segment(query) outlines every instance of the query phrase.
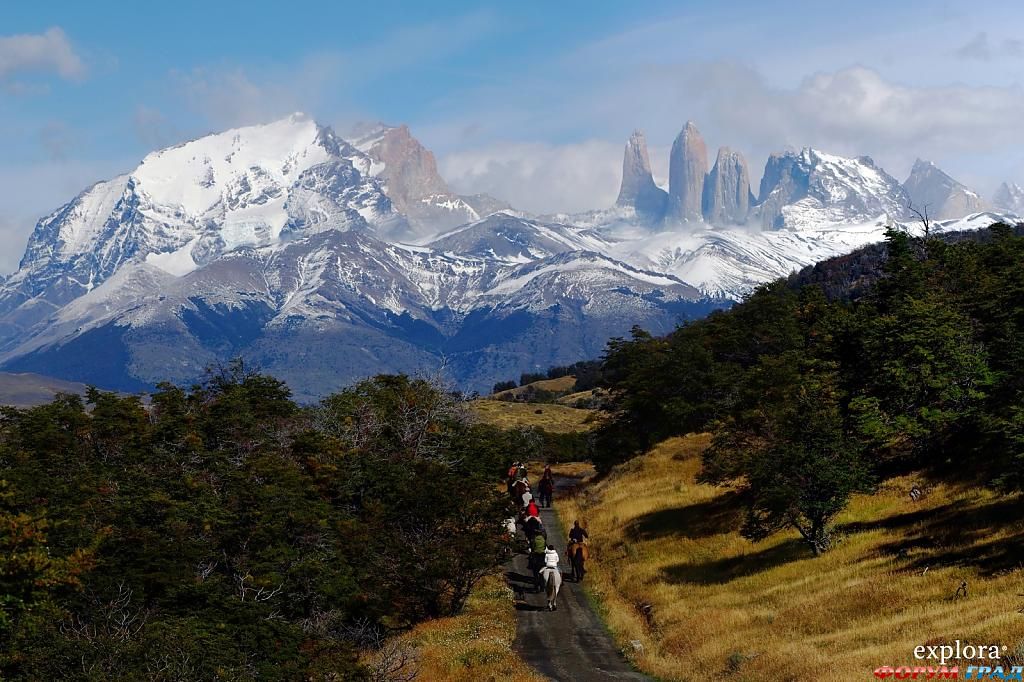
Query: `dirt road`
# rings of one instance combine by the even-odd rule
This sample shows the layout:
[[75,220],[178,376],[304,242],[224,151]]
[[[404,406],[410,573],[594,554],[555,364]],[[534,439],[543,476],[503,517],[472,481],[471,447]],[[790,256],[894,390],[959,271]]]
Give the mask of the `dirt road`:
[[555,612],[547,612],[545,594],[533,592],[532,575],[527,566],[528,558],[526,554],[517,554],[510,563],[507,576],[517,598],[517,626],[516,651],[533,667],[543,675],[559,681],[620,680],[650,680],[631,668],[585,597],[582,586],[571,581],[571,569],[565,556],[565,541],[554,509],[541,509],[541,517],[548,532],[548,541],[560,552],[563,581]]

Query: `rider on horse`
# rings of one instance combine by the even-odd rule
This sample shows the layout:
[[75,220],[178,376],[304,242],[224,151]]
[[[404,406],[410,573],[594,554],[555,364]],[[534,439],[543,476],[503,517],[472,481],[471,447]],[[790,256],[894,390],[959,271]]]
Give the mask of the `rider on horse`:
[[543,582],[546,586],[547,598],[547,606],[549,611],[553,611],[557,609],[556,600],[561,583],[561,573],[558,566],[559,558],[558,554],[553,545],[548,545],[543,556],[543,567],[540,571],[540,576]]
[[587,544],[589,537],[588,532],[580,524],[577,519],[569,533],[567,553],[572,567],[573,577],[577,582],[581,582],[585,574],[585,562],[588,557],[588,549]]
[[542,535],[538,533],[530,541],[530,553],[528,559],[528,567],[534,576],[535,584],[539,590],[541,583],[540,572],[545,563],[545,556],[547,548],[546,544],[546,540]]

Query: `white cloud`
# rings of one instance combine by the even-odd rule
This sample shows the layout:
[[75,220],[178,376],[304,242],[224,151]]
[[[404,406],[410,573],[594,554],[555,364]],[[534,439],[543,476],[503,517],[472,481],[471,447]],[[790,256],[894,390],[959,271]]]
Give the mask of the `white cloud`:
[[84,62],[74,49],[63,30],[58,27],[52,27],[43,33],[0,36],[0,79],[5,81],[17,74],[28,72],[53,73],[66,80],[76,80],[85,76],[86,68]]
[[441,158],[441,172],[456,191],[463,193],[486,192],[511,202],[514,207],[537,213],[574,212],[612,205],[617,195],[621,177],[622,145],[600,140],[592,140],[576,144],[552,145],[533,143],[496,144],[482,148],[448,154]]
[[[667,148],[687,118],[695,120],[707,139],[712,164],[717,146],[727,146],[745,152],[755,189],[768,153],[807,146],[849,156],[868,155],[901,180],[917,156],[933,160],[956,177],[977,181],[983,193],[1018,172],[1020,141],[1024,139],[1024,89],[1019,84],[999,87],[958,84],[916,87],[895,82],[868,67],[856,66],[809,75],[791,87],[772,86],[764,74],[751,67],[729,62],[634,68],[625,78],[610,78],[539,104],[528,90],[517,100],[502,99],[500,107],[472,105],[426,133],[426,140],[442,141],[442,170],[459,191],[487,191],[527,210],[568,211],[607,206],[614,200],[619,181],[622,147],[632,127],[646,130],[656,179],[667,176]],[[495,134],[529,136],[539,129],[551,139],[574,127],[595,132],[587,143],[558,145],[492,141]],[[531,116],[531,111],[544,111],[543,121]]]
[[713,122],[716,135],[723,140],[739,140],[738,145],[764,153],[771,147],[810,145],[847,155],[870,154],[892,172],[904,170],[918,156],[943,162],[1016,150],[1024,136],[1024,88],[1018,85],[1000,87],[957,84],[932,87],[913,87],[891,82],[873,70],[858,66],[807,77],[794,89],[770,88],[759,74],[748,68],[727,64],[714,64],[693,71],[683,78],[702,119]]

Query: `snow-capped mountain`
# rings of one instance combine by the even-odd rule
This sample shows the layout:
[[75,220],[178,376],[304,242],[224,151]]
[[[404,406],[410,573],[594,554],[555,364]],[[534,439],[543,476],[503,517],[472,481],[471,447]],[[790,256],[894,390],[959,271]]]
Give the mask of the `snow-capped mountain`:
[[[882,218],[862,223],[822,227],[817,229],[761,231],[755,232],[738,229],[715,229],[710,227],[694,232],[665,231],[615,243],[610,252],[613,256],[635,266],[672,274],[710,296],[738,300],[756,285],[788,275],[795,270],[883,240],[887,226],[896,226],[918,234],[922,226],[912,221],[892,221]],[[998,222],[1018,222],[1016,215],[1002,213],[980,212],[959,219],[931,222],[931,230],[936,233],[981,229]]]
[[754,210],[756,221],[765,229],[813,230],[826,226],[861,223],[881,216],[896,219],[906,215],[906,194],[900,183],[865,156],[851,159],[829,154],[806,147],[800,153],[792,152],[771,155],[762,177],[758,202]]
[[361,173],[356,164],[366,167],[368,158],[328,129],[303,116],[295,115],[268,125],[242,128],[209,136],[150,154],[131,173],[94,185],[37,224],[19,268],[0,293],[0,315],[35,299],[60,306],[97,287],[129,261],[144,259],[171,274],[182,275],[240,247],[268,245],[291,237],[327,230],[372,228],[392,232],[405,223],[376,179]]
[[397,210],[406,217],[412,229],[404,233],[392,232],[391,236],[415,242],[434,235],[439,231],[479,219],[493,212],[510,208],[507,204],[485,194],[463,197],[453,193],[439,173],[434,155],[412,136],[407,126],[388,126],[379,124],[359,132],[353,143],[355,147],[366,155],[370,163],[360,168],[363,174],[380,179],[383,187]]
[[[217,133],[150,154],[130,173],[90,187],[37,224],[17,272],[0,282],[0,367],[127,389],[143,389],[160,380],[192,381],[207,365],[241,355],[289,382],[300,398],[314,398],[358,378],[380,372],[432,370],[443,363],[463,388],[484,390],[496,380],[601,354],[608,337],[626,334],[636,324],[658,333],[739,298],[757,284],[881,238],[886,225],[903,214],[905,189],[867,158],[845,159],[810,149],[771,157],[757,199],[752,195],[743,156],[723,148],[708,172],[704,144],[692,122],[680,136],[675,191],[659,190],[653,180],[643,135],[636,132],[625,149],[623,188],[615,207],[574,216],[533,217],[487,195],[459,196],[439,176],[433,155],[404,127],[372,126],[346,140],[299,113],[278,122]],[[938,230],[983,227],[1005,216],[980,214],[936,225]]]
[[35,369],[138,389],[161,380],[192,381],[208,364],[239,354],[288,381],[301,396],[311,398],[335,389],[353,379],[379,372],[429,370],[445,358],[458,381],[471,388],[487,389],[496,377],[599,354],[608,337],[625,333],[634,321],[665,332],[686,316],[704,314],[717,304],[673,276],[644,271],[596,253],[570,250],[522,263],[442,253],[430,248],[388,244],[367,231],[325,231],[278,245],[239,248],[179,277],[140,259],[124,266],[102,284],[67,305],[0,355],[5,367]]

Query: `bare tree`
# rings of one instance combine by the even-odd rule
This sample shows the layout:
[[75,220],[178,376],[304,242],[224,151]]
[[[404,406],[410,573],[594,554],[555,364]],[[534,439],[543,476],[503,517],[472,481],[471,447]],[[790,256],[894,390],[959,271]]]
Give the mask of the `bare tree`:
[[928,212],[928,204],[924,204],[920,210],[914,206],[912,201],[908,201],[907,208],[919,221],[923,227],[923,239],[928,240],[931,236],[931,219]]

